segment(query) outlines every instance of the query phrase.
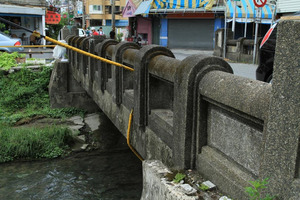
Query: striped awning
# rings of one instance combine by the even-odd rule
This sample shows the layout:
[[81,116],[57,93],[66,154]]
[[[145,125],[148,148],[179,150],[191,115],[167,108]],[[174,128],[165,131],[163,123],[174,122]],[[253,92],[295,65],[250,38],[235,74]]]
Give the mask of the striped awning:
[[135,12],[134,14],[136,15],[147,14],[148,14],[151,6],[152,0],[147,0],[149,1],[144,1],[140,4],[138,8]]
[[152,6],[153,9],[188,9],[205,8],[205,10],[211,10],[215,1],[216,0],[154,0]]
[[[258,17],[255,15],[257,15],[256,8],[253,2],[253,0],[242,0],[238,2],[236,8],[236,18],[246,18],[246,13],[248,19],[254,18]],[[275,7],[270,5],[266,5],[261,9],[262,13],[261,15],[262,19],[272,19],[272,12],[275,8]],[[234,12],[234,2],[230,0],[227,0],[227,13],[226,13],[228,18],[233,18]]]

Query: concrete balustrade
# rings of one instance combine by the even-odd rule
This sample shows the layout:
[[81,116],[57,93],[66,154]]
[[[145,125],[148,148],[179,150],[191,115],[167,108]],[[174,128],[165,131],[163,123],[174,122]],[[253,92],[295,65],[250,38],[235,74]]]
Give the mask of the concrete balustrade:
[[[215,56],[224,57],[229,59],[236,62],[244,62],[251,63],[253,62],[254,44],[254,39],[248,39],[244,37],[241,37],[237,39],[232,39],[233,37],[233,33],[231,30],[227,29],[226,42],[226,55],[224,56],[224,36],[225,30],[223,29],[217,29],[215,33],[215,44],[214,51],[213,55]],[[258,61],[258,54],[259,46],[263,38],[259,37],[257,41],[256,48],[256,58],[255,63],[259,62]]]
[[[298,56],[294,55],[291,63],[287,58],[284,62],[279,58],[275,59],[274,86],[261,82],[240,77],[234,75],[230,65],[222,59],[215,57],[208,57],[201,55],[193,55],[181,61],[176,59],[170,50],[156,45],[149,45],[141,48],[133,43],[124,42],[118,43],[111,39],[80,38],[75,36],[68,39],[69,44],[97,55],[133,68],[134,72],[90,58],[79,55],[75,52],[68,52],[69,62],[65,63],[57,62],[52,75],[50,91],[51,103],[53,107],[66,106],[87,106],[91,98],[126,138],[129,113],[133,109],[134,113],[130,139],[133,146],[145,160],[158,160],[170,168],[185,169],[195,169],[206,178],[212,181],[223,191],[236,199],[247,199],[244,188],[249,185],[250,180],[270,178],[270,187],[267,191],[283,199],[287,196],[296,199],[300,196],[299,185],[299,154],[298,150],[299,130],[299,75]],[[72,97],[72,101],[68,100],[73,90],[82,95],[84,90],[90,97],[85,99]],[[289,46],[295,50],[300,47],[297,42],[285,46],[286,40],[280,39],[281,45],[288,52]],[[290,26],[299,29],[300,23],[296,22],[286,22],[284,26]],[[285,53],[277,49],[277,53],[287,57]],[[289,76],[294,82],[285,83]],[[276,186],[285,188],[277,191]],[[144,192],[152,192],[150,187]],[[287,186],[293,183],[292,190]],[[290,150],[285,150],[285,144]],[[285,168],[284,163],[290,166]],[[287,128],[285,124],[292,125]],[[285,117],[280,117],[282,112]],[[300,38],[294,38],[295,42]],[[297,92],[292,93],[290,89]]]

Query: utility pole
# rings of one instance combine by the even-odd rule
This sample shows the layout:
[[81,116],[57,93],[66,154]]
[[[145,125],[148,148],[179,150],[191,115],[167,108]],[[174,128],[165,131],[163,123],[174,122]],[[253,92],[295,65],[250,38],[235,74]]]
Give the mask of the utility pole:
[[85,29],[85,6],[84,1],[86,0],[82,0],[82,28]]
[[116,32],[115,31],[115,0],[111,0],[112,14],[112,31]]
[[67,3],[68,7],[68,25],[70,25],[70,6],[69,1],[71,0],[68,0],[68,5]]

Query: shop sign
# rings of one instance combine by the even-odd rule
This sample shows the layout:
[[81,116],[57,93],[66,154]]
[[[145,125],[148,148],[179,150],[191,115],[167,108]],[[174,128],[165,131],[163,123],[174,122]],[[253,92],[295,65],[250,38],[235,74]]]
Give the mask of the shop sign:
[[60,14],[55,12],[51,11],[48,10],[46,14],[45,20],[46,24],[58,24],[60,22],[61,18]]

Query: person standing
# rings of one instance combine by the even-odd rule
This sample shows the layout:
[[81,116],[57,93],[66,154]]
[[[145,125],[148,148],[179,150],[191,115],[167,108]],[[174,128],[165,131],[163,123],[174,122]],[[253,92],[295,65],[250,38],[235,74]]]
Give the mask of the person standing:
[[86,35],[87,37],[90,36],[90,31],[88,27],[86,30]]
[[92,36],[96,36],[99,35],[99,34],[94,27],[91,28],[92,34]]
[[38,37],[37,37],[32,33],[30,36],[30,45],[39,45],[40,43],[39,44],[40,41]]
[[102,27],[100,27],[99,31],[99,35],[104,35],[104,33],[102,29]]
[[110,33],[110,39],[115,39],[115,31],[113,29]]

